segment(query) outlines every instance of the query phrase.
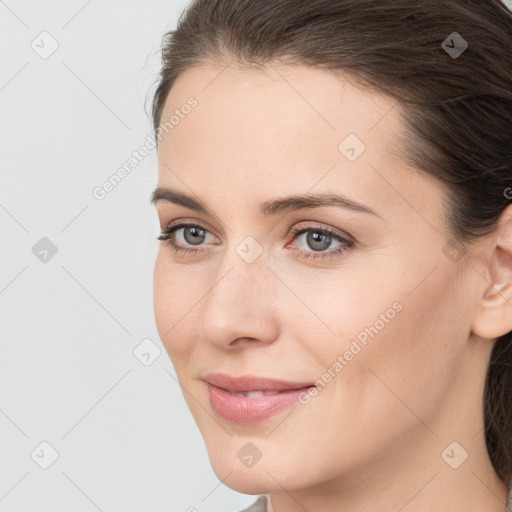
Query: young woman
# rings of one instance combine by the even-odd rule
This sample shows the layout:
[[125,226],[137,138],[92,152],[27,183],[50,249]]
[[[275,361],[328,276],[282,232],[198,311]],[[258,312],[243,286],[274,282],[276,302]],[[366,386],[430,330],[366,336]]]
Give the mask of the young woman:
[[154,276],[154,307],[159,333],[175,368],[185,399],[203,436],[214,471],[224,484],[242,493],[260,495],[249,511],[281,512],[320,511],[504,512],[512,475],[512,15],[499,0],[435,0],[196,0],[184,11],[176,29],[164,35],[162,68],[152,110],[159,155],[159,180],[153,196],[162,231]]

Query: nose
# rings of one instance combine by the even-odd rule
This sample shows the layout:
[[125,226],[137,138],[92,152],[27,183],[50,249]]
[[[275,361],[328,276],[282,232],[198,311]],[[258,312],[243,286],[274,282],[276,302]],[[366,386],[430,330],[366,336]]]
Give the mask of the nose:
[[205,340],[216,347],[226,349],[235,349],[248,343],[263,345],[271,343],[279,336],[279,325],[278,312],[282,310],[277,303],[280,295],[278,291],[279,281],[267,267],[265,258],[261,255],[259,259],[251,263],[245,261],[236,254],[232,257],[227,258],[223,265],[219,268],[211,282],[210,288],[202,302],[202,310],[199,316],[203,335]]

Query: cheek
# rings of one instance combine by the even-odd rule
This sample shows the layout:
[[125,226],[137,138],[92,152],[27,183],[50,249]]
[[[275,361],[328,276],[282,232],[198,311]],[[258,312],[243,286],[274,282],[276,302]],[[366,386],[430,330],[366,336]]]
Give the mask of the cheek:
[[415,421],[408,408],[428,423],[445,396],[449,393],[463,358],[467,331],[465,316],[458,313],[465,307],[458,298],[456,275],[441,266],[413,292],[403,279],[399,285],[404,288],[396,291],[390,296],[385,289],[386,301],[377,308],[370,304],[366,307],[371,314],[363,314],[367,323],[363,328],[368,328],[370,323],[377,327],[375,320],[381,312],[382,306],[395,299],[401,304],[402,310],[373,337],[368,337],[368,343],[357,357],[357,361],[346,375],[345,384],[355,391],[356,403],[372,405],[360,415],[368,421],[375,421],[376,416],[380,416],[384,422],[386,417],[405,424]]
[[[337,279],[318,278],[313,287],[311,279],[299,279],[288,282],[298,296],[307,297],[308,312],[304,307],[304,314],[298,315],[296,303],[293,315],[291,305],[287,310],[285,324],[292,328],[297,341],[307,346],[317,363],[316,367],[341,376],[332,387],[349,388],[359,404],[370,403],[379,407],[374,397],[381,397],[388,408],[388,399],[399,403],[393,392],[408,404],[422,403],[427,411],[448,388],[462,357],[467,333],[467,316],[461,313],[466,306],[462,303],[458,275],[448,266],[440,264],[434,273],[422,282],[428,271],[428,265],[418,263],[418,268],[400,266],[400,272],[352,272]],[[329,376],[323,373],[317,376],[328,381]],[[288,322],[294,317],[293,325]]]
[[[403,294],[396,281],[382,282],[382,274],[371,273],[355,265],[349,268],[312,273],[311,268],[296,272],[282,271],[280,275],[294,293],[282,294],[283,300],[276,309],[281,316],[282,325],[290,330],[290,335],[296,342],[307,346],[321,366],[326,368],[333,364],[338,355],[343,355],[345,351],[352,349],[346,356],[352,360],[364,358],[365,348],[376,343],[403,320]],[[357,342],[359,348],[352,342]]]

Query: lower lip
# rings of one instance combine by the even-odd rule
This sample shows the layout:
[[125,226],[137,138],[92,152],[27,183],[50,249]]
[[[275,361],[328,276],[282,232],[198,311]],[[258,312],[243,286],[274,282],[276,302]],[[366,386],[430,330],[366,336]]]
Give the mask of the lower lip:
[[275,395],[256,397],[246,397],[234,396],[225,390],[212,385],[208,383],[209,398],[212,407],[217,414],[223,418],[229,421],[240,424],[254,424],[265,420],[297,402],[300,395],[310,388],[283,391]]

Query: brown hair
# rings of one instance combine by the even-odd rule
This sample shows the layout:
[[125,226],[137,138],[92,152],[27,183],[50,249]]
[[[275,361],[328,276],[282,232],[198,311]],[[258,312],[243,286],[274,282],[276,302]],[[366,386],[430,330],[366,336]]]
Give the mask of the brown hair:
[[[361,84],[385,93],[398,101],[403,110],[402,118],[408,130],[407,149],[403,156],[418,169],[442,181],[447,186],[446,221],[454,240],[463,245],[493,232],[512,195],[512,15],[500,0],[440,0],[432,1],[402,0],[385,1],[365,0],[195,0],[182,12],[176,29],[164,34],[162,50],[162,67],[152,106],[153,128],[157,131],[165,101],[174,82],[181,73],[196,66],[228,64],[230,60],[241,69],[276,63],[303,65],[343,72]],[[491,461],[499,477],[508,485],[512,476],[512,331],[496,340],[486,378],[484,405],[485,438]]]

